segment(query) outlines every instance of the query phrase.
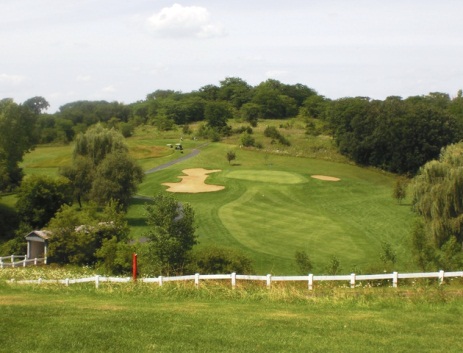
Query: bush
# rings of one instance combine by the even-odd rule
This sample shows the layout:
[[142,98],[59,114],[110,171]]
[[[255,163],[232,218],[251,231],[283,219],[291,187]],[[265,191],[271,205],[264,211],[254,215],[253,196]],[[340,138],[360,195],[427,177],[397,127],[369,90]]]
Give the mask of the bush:
[[267,137],[272,138],[272,141],[277,141],[281,144],[286,146],[290,146],[290,144],[289,140],[282,135],[280,133],[274,126],[268,126],[264,131],[264,135]]
[[249,274],[254,272],[252,264],[252,260],[237,250],[233,248],[214,246],[203,247],[192,252],[189,259],[188,272],[192,273],[215,274],[226,274],[234,272],[240,274]]
[[252,136],[246,132],[241,135],[241,144],[246,147],[251,147],[255,145],[255,140],[253,136]]

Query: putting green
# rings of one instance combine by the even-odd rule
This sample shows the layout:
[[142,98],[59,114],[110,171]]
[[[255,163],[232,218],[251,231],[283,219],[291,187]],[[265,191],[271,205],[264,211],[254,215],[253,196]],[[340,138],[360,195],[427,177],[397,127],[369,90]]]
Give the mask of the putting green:
[[249,181],[264,182],[268,183],[281,184],[298,184],[307,182],[307,179],[300,174],[282,171],[255,170],[236,170],[234,171],[230,171],[226,176],[227,178],[244,180]]

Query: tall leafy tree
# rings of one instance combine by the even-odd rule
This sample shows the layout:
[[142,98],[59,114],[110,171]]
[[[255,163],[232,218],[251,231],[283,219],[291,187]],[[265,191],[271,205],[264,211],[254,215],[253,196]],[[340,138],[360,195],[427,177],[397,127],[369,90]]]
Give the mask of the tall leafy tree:
[[90,193],[90,198],[101,205],[108,203],[112,199],[117,200],[119,204],[125,208],[129,204],[131,196],[136,192],[137,186],[143,179],[143,172],[140,166],[136,164],[135,160],[126,153],[118,151],[108,154],[104,160],[99,164],[94,174],[94,179],[92,182]]
[[414,198],[413,206],[415,210],[424,220],[429,238],[433,241],[436,246],[440,247],[449,240],[451,236],[455,236],[460,243],[463,243],[463,143],[451,145],[444,149],[439,160],[430,161],[422,167],[413,182]]
[[35,128],[36,121],[38,116],[36,112],[24,105],[17,104],[11,99],[5,99],[0,101],[0,190],[7,190],[19,185],[23,176],[22,170],[19,166],[19,162],[21,162],[25,153],[31,150],[35,145],[37,141],[37,136]]
[[49,108],[49,103],[47,102],[45,98],[38,96],[31,98],[22,103],[24,104],[23,105],[29,109],[37,115],[42,113]]
[[205,109],[205,119],[207,122],[208,126],[219,130],[227,126],[227,120],[233,117],[232,109],[229,103],[224,101],[211,101],[206,104]]
[[252,87],[240,78],[234,77],[228,77],[221,81],[220,82],[220,88],[218,92],[218,98],[222,100],[227,101],[233,105],[238,110],[243,104],[247,103],[251,100],[252,96]]
[[63,177],[52,178],[48,176],[33,175],[25,177],[18,190],[16,207],[22,222],[27,224],[34,228],[40,228],[44,226],[64,204],[70,204],[72,200],[71,186],[69,180]]
[[121,134],[115,130],[105,128],[100,125],[96,125],[88,130],[85,134],[80,134],[76,140],[72,165],[63,169],[61,173],[71,180],[74,190],[74,195],[81,206],[81,200],[92,200],[103,206],[112,199],[118,202],[123,208],[127,207],[131,197],[136,190],[137,185],[142,181],[143,175],[142,170],[128,153],[128,149]]
[[421,169],[413,181],[413,207],[420,217],[420,223],[416,226],[412,235],[414,250],[420,266],[424,268],[428,262],[434,262],[442,269],[449,270],[463,265],[463,255],[462,251],[463,237],[463,143],[458,143],[447,147],[443,150],[439,159],[428,162]]
[[195,213],[191,206],[187,203],[180,203],[174,197],[164,194],[159,194],[155,196],[153,203],[145,206],[149,228],[146,237],[150,240],[149,244],[150,252],[149,251],[150,260],[154,265],[155,270],[159,273],[163,275],[182,272],[185,265],[188,253],[197,242],[197,237],[195,233],[196,228],[194,222]]

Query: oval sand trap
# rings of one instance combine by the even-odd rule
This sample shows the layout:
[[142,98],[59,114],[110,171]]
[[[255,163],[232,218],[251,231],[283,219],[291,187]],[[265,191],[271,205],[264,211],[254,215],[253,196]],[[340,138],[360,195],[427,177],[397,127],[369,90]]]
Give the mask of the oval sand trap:
[[170,187],[166,190],[170,192],[181,193],[192,193],[213,192],[222,190],[225,188],[224,186],[205,184],[205,181],[209,173],[219,172],[222,170],[208,170],[201,168],[195,168],[193,169],[186,169],[181,172],[187,175],[179,177],[183,180],[177,183],[163,183],[161,184]]
[[312,178],[321,180],[326,181],[334,181],[332,182],[340,181],[341,179],[336,177],[321,175],[311,175]]

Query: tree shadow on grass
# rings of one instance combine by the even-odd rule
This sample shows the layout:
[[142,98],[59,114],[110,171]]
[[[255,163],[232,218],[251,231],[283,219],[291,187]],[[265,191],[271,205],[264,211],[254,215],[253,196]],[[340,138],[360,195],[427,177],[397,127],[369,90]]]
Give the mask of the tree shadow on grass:
[[137,195],[131,198],[130,205],[134,206],[137,205],[153,204],[153,197],[141,196],[142,195]]
[[138,217],[128,217],[127,220],[127,222],[130,227],[142,227],[147,225],[146,220],[146,218]]

